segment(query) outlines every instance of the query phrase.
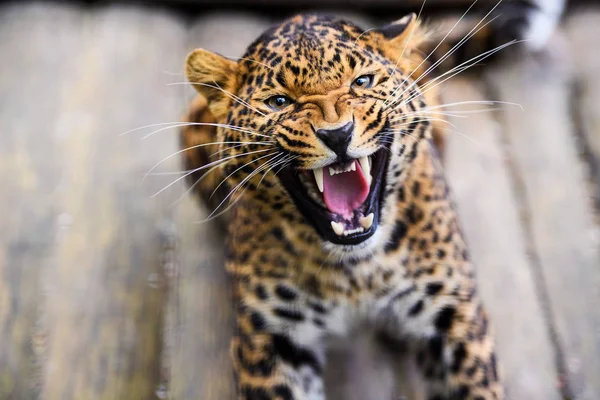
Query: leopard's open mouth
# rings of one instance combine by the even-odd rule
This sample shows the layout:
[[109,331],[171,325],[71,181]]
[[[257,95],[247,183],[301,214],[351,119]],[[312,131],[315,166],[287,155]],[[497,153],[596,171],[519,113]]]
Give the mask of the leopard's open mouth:
[[370,156],[350,160],[344,163],[334,163],[322,168],[304,170],[291,167],[284,169],[279,174],[282,183],[303,215],[315,228],[322,238],[335,244],[354,245],[361,243],[373,235],[378,227],[382,194],[384,187],[385,172],[387,168],[389,149],[381,148]]

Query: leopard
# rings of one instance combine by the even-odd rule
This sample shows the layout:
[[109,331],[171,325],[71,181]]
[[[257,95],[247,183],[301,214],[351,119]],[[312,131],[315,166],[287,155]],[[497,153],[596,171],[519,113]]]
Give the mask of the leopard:
[[[331,16],[311,13],[294,16],[268,29],[248,47],[242,58],[233,60],[204,49],[196,49],[185,59],[186,76],[198,93],[186,115],[180,137],[183,159],[191,188],[212,211],[210,217],[224,218],[226,268],[231,278],[236,327],[230,346],[238,400],[294,399],[326,399],[323,378],[327,365],[327,349],[336,341],[349,337],[356,329],[367,329],[391,347],[401,343],[414,361],[428,400],[498,400],[506,398],[497,357],[491,325],[477,287],[475,270],[443,170],[439,81],[464,69],[464,62],[443,70],[450,57],[437,54],[429,27],[413,13],[380,28],[365,30],[351,22]],[[472,31],[490,40],[490,29]]]

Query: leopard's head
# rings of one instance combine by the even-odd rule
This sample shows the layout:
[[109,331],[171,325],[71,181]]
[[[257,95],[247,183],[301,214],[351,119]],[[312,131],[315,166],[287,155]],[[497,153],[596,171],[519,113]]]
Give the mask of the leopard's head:
[[202,49],[192,52],[187,59],[186,69],[189,80],[208,100],[210,110],[219,124],[217,138],[221,143],[221,159],[230,158],[224,167],[229,189],[248,188],[247,196],[258,195],[272,200],[274,209],[284,210],[294,207],[325,242],[349,249],[364,245],[383,226],[392,224],[389,214],[395,191],[417,151],[417,143],[430,134],[429,122],[417,112],[425,107],[424,97],[415,81],[422,57],[416,48],[425,35],[418,20],[412,14],[382,28],[366,31],[349,22],[324,16],[302,15],[294,17],[267,31],[252,44],[241,59],[234,61]]

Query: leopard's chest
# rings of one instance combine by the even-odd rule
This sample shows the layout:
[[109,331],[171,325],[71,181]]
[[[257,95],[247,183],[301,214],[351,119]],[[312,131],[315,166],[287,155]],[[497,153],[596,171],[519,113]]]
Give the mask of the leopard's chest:
[[[316,302],[327,305],[328,312],[327,317],[328,325],[332,327],[331,332],[338,336],[347,336],[353,332],[367,326],[374,327],[384,322],[387,310],[393,302],[413,292],[416,288],[415,281],[409,276],[402,260],[405,256],[397,255],[392,259],[375,256],[367,261],[343,267],[337,270],[324,270],[314,265],[304,266],[307,276],[314,277],[313,268],[317,267],[319,293],[304,292],[309,302]],[[299,287],[305,287],[300,279]]]

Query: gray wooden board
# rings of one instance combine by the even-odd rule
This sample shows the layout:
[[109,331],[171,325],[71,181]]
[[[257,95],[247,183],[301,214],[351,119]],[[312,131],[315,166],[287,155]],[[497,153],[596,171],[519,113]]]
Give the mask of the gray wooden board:
[[80,13],[80,28],[70,34],[83,42],[78,48],[66,47],[69,43],[57,43],[54,49],[62,55],[56,69],[69,65],[69,79],[51,100],[60,110],[56,122],[46,126],[47,133],[55,139],[54,157],[60,176],[59,183],[52,189],[56,198],[55,211],[60,217],[56,246],[43,276],[42,325],[47,337],[43,368],[42,399],[78,399],[153,398],[159,379],[159,363],[165,290],[161,258],[163,239],[158,225],[169,215],[162,198],[150,199],[149,194],[140,183],[142,175],[154,162],[175,149],[174,136],[164,136],[162,142],[142,141],[135,135],[118,136],[122,131],[157,121],[177,120],[182,100],[166,83],[165,69],[173,69],[182,55],[185,32],[179,20],[165,13],[115,7],[102,7]]
[[[504,372],[508,395],[515,399],[558,399],[562,397],[556,386],[558,380],[554,362],[552,345],[542,312],[524,242],[524,233],[520,224],[517,201],[502,152],[501,132],[503,127],[495,121],[493,112],[462,114],[447,119],[456,126],[448,126],[446,160],[446,171],[456,200],[460,218],[477,268],[478,284],[491,318],[496,337],[499,359]],[[447,83],[444,89],[443,103],[487,100],[481,82],[472,79],[460,78]],[[484,105],[464,105],[445,108],[448,112],[496,108]]]
[[4,61],[0,65],[0,185],[2,192],[0,201],[0,332],[0,399],[34,399],[37,391],[36,351],[44,341],[43,333],[35,331],[42,292],[41,277],[43,267],[47,265],[54,241],[55,224],[57,220],[55,189],[59,181],[58,155],[56,154],[57,140],[50,127],[56,123],[59,107],[55,100],[61,91],[61,87],[73,71],[70,65],[64,62],[73,50],[80,48],[81,14],[77,8],[42,5],[28,6],[10,5],[0,7],[0,52]]
[[177,286],[173,288],[170,311],[174,314],[170,322],[173,326],[169,365],[171,369],[170,394],[172,399],[234,399],[233,371],[230,359],[229,346],[233,329],[231,294],[230,282],[224,268],[223,240],[214,222],[206,223],[202,222],[209,214],[195,201],[187,197],[178,208],[179,233],[177,265],[178,269]]
[[[223,240],[216,222],[202,222],[210,212],[193,195],[187,194],[176,208],[175,223],[178,240],[178,249],[175,261],[178,275],[173,284],[168,306],[167,335],[168,347],[167,364],[170,370],[169,395],[174,399],[195,399],[218,400],[234,398],[233,372],[229,354],[229,345],[233,331],[231,292],[230,282],[224,267],[224,253]],[[188,52],[195,48],[202,47],[229,57],[240,57],[245,49],[268,25],[268,21],[238,13],[217,13],[206,15],[196,20],[181,43]],[[186,81],[183,71],[185,55],[181,55],[177,60],[175,80]],[[187,102],[195,95],[194,89],[184,85],[182,93]]]
[[600,73],[600,52],[590,50],[597,47],[600,34],[600,9],[595,8],[578,12],[569,18],[566,25],[566,31],[571,47],[578,50],[573,52],[574,68],[577,87],[574,100],[574,113],[579,119],[579,127],[583,136],[584,145],[587,149],[586,155],[591,168],[594,194],[595,194],[597,211],[600,211],[600,81],[598,77]]
[[525,222],[529,231],[535,260],[539,265],[541,282],[544,286],[549,303],[551,326],[555,329],[567,376],[566,381],[574,399],[600,399],[600,276],[598,246],[594,233],[597,228],[593,225],[591,197],[587,190],[584,171],[576,151],[575,136],[569,113],[569,74],[564,61],[569,59],[568,46],[560,47],[561,38],[554,38],[550,49],[535,56],[524,55],[497,69],[491,76],[490,83],[501,100],[520,103],[525,111],[510,108],[501,114],[509,153],[513,161],[527,218]]

